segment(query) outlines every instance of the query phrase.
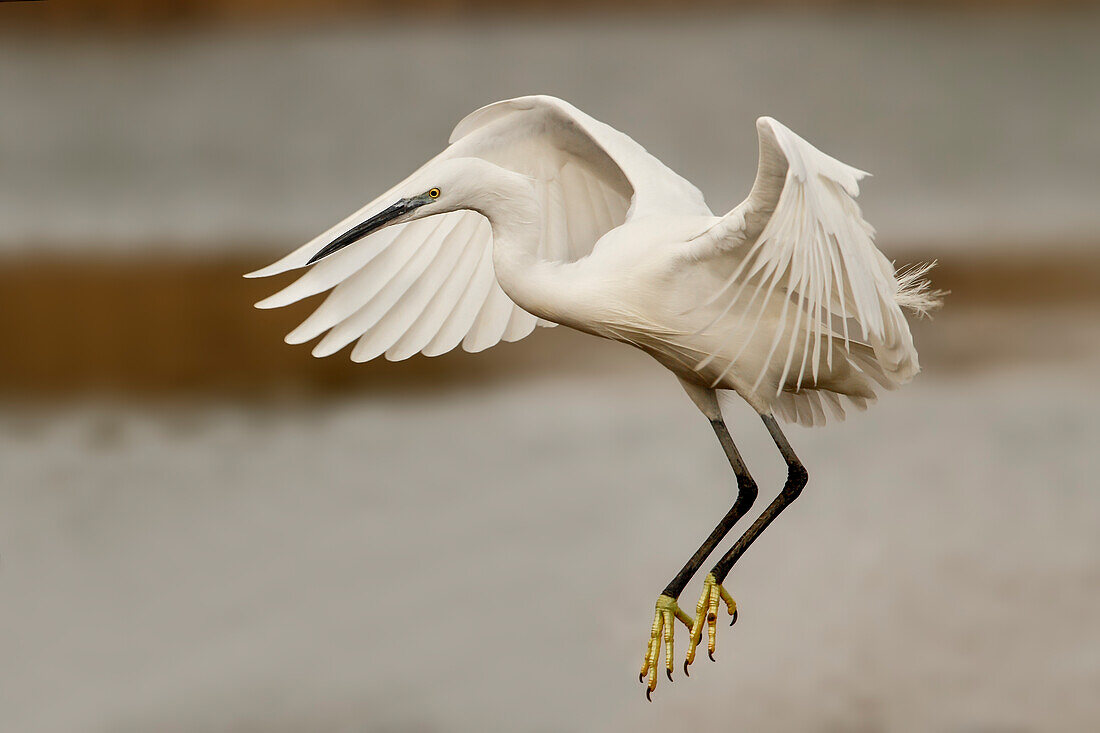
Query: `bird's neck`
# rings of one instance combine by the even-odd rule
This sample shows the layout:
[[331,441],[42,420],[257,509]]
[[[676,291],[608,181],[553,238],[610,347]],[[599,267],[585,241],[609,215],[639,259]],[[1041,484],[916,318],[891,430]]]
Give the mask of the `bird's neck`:
[[566,263],[544,259],[539,253],[542,231],[541,221],[543,214],[530,180],[512,173],[520,180],[512,180],[509,185],[496,188],[494,194],[479,201],[476,210],[489,220],[493,235],[493,263],[497,280],[507,295],[520,307],[536,316],[557,322],[565,322],[571,302],[568,295],[570,282],[564,270],[569,267]]

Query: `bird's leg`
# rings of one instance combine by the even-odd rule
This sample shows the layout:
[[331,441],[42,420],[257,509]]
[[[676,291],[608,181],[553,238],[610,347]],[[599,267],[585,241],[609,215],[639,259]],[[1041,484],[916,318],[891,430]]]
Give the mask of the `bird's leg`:
[[657,684],[657,666],[663,632],[666,660],[666,675],[672,680],[674,646],[673,642],[675,619],[682,621],[689,629],[693,628],[692,618],[677,606],[677,600],[686,585],[733,526],[751,507],[757,495],[757,486],[745,467],[740,455],[723,421],[720,416],[711,418],[711,423],[737,477],[738,493],[734,504],[694,554],[658,597],[649,644],[639,677],[640,681],[647,682],[647,699],[651,695]]
[[684,669],[694,660],[696,648],[701,641],[704,618],[708,629],[708,654],[713,661],[715,648],[719,599],[725,601],[728,611],[733,618],[731,624],[737,620],[736,604],[723,587],[723,581],[739,558],[776,517],[799,496],[808,479],[807,471],[797,457],[772,415],[762,415],[762,419],[788,466],[788,475],[781,493],[763,512],[727,553],[720,559],[707,576],[702,595],[697,606],[697,613]]

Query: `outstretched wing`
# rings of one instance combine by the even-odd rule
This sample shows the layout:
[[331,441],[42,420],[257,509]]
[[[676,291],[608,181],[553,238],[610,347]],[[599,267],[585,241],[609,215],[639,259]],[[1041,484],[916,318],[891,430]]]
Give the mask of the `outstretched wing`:
[[[457,211],[385,228],[319,262],[289,287],[256,304],[262,308],[279,307],[331,289],[330,295],[309,318],[287,336],[288,343],[302,343],[328,332],[312,351],[316,356],[326,356],[357,340],[351,359],[362,362],[383,355],[398,361],[419,352],[430,356],[445,353],[461,343],[467,351],[477,352],[502,341],[516,341],[531,333],[536,325],[555,325],[535,318],[515,305],[497,284],[492,265],[492,236],[489,224],[479,213]],[[570,262],[588,255],[603,234],[634,216],[652,211],[709,213],[699,191],[655,159],[632,139],[554,97],[536,96],[502,101],[477,110],[457,124],[447,148],[425,166],[441,158],[478,157],[535,179],[543,217],[539,254],[547,260]],[[255,277],[272,275],[303,266],[334,237],[392,202],[389,191],[337,225],[269,267],[250,274]]]
[[841,339],[851,355],[852,321],[874,350],[875,358],[892,384],[908,382],[919,370],[917,355],[906,319],[899,304],[899,285],[892,263],[873,245],[874,230],[863,218],[857,202],[859,180],[868,174],[827,156],[774,119],[763,117],[757,121],[760,160],[754,186],[745,200],[690,244],[696,257],[728,258],[733,265],[727,284],[710,302],[725,300],[723,314],[738,304],[752,315],[754,306],[762,313],[766,303],[775,291],[787,294],[764,369],[779,362],[782,366],[779,390],[792,385],[796,389],[816,381],[822,354],[830,359],[834,338]]

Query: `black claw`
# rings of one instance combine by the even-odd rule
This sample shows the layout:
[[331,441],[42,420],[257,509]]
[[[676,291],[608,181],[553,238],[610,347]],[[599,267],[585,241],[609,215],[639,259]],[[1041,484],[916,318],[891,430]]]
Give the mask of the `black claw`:
[[709,650],[708,651],[708,656],[712,662],[715,661],[716,661],[714,655],[712,654],[714,653]]
[[735,624],[738,618],[738,611],[737,613],[736,609],[732,615],[732,618],[730,624],[731,627]]
[[652,702],[651,694],[651,690],[647,688],[646,693],[647,701]]
[[639,674],[639,683],[645,683],[645,674],[644,672]]
[[666,668],[666,674],[668,678],[668,679],[671,683],[673,680],[672,670]]
[[685,676],[690,676],[688,669],[688,663],[686,659],[685,660],[683,664],[683,668]]

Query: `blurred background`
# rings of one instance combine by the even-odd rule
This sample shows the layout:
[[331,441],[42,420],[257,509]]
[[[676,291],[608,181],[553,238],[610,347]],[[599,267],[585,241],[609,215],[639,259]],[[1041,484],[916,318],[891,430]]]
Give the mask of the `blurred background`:
[[[1100,729],[1100,422],[1100,85],[1100,8],[1087,2],[462,2],[53,1],[0,4],[0,586],[0,731],[679,731],[1083,731]],[[832,155],[873,173],[860,200],[886,254],[899,262],[938,258],[935,285],[952,291],[942,312],[914,326],[925,372],[911,386],[837,426],[787,431],[812,476],[808,489],[743,559],[727,584],[741,605],[738,626],[720,631],[717,665],[697,661],[691,680],[662,681],[650,706],[636,680],[656,595],[731,503],[733,479],[709,428],[667,373],[640,353],[557,328],[481,353],[353,365],[344,353],[321,361],[281,340],[316,304],[259,312],[250,304],[287,283],[241,279],[358,207],[441,149],[455,121],[486,102],[529,93],[555,93],[630,135],[703,190],[713,210],[727,211],[748,192],[756,167],[755,117],[772,114]],[[767,502],[782,483],[783,464],[747,407],[726,417]]]

